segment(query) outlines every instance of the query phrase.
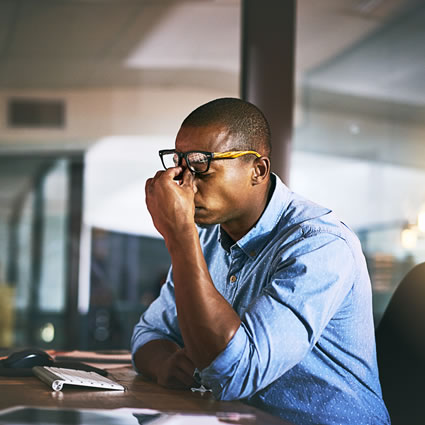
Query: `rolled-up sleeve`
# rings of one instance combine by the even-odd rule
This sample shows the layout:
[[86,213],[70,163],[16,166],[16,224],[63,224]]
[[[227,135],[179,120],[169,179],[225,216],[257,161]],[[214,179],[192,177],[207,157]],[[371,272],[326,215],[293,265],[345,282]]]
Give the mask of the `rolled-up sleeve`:
[[203,384],[211,388],[215,397],[224,400],[240,399],[249,397],[270,384],[302,360],[320,337],[323,331],[350,291],[354,282],[356,267],[352,253],[345,240],[336,235],[328,233],[316,233],[312,231],[302,236],[291,248],[286,247],[276,258],[270,266],[268,282],[242,315],[242,323],[224,350],[200,373]]
[[171,277],[171,268],[166,282],[162,287],[159,297],[154,301],[142,315],[139,321],[134,328],[131,343],[131,349],[133,357],[137,350],[151,340],[162,339],[168,339],[182,346],[183,344],[178,324],[175,301],[174,290],[174,286]]

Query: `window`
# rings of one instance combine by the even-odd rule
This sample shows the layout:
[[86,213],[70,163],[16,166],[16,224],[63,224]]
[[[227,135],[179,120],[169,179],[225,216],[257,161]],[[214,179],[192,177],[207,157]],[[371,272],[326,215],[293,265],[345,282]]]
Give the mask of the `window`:
[[378,322],[396,285],[413,265],[425,260],[425,234],[423,225],[425,198],[425,149],[424,145],[425,89],[424,81],[425,59],[423,53],[425,42],[425,4],[421,2],[392,2],[392,8],[385,2],[348,2],[338,10],[321,9],[311,1],[302,1],[298,2],[301,9],[298,39],[301,44],[298,61],[296,122],[291,170],[291,187],[313,200],[332,208],[360,237],[369,267],[373,286],[375,320]]

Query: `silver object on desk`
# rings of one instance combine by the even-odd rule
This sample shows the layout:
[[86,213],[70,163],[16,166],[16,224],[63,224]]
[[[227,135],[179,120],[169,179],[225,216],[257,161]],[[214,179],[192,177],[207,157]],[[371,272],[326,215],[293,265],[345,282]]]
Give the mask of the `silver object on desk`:
[[117,383],[94,372],[45,366],[37,366],[32,368],[35,375],[41,380],[51,387],[55,391],[61,391],[64,385],[69,385],[89,387],[107,390],[125,390],[125,387]]

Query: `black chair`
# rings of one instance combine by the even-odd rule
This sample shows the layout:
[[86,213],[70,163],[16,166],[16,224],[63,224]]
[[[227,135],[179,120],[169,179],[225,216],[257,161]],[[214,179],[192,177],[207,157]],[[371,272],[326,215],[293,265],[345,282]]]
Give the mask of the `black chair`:
[[376,330],[376,339],[378,360],[383,396],[390,414],[393,425],[408,425],[425,424],[425,263],[421,263],[413,268],[403,279],[394,293]]

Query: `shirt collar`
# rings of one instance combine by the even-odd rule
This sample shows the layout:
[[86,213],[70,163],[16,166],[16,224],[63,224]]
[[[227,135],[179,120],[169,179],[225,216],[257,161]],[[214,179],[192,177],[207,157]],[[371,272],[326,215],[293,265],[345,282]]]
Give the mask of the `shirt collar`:
[[[272,188],[273,192],[267,205],[260,218],[252,229],[235,244],[249,257],[255,257],[262,247],[268,240],[268,236],[281,218],[283,213],[288,205],[291,192],[278,176],[273,173],[271,175]],[[219,238],[224,249],[229,250],[231,247],[230,238],[220,227]]]

